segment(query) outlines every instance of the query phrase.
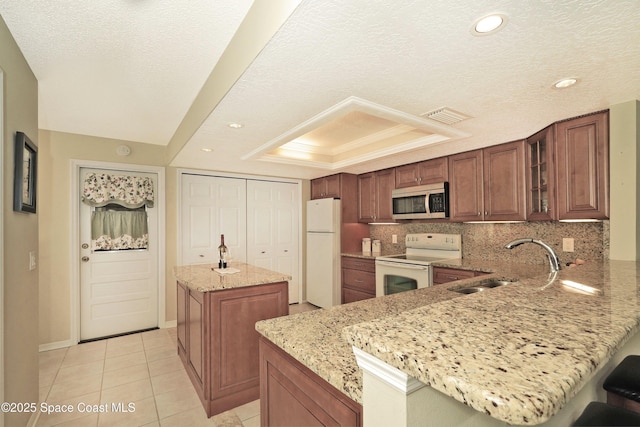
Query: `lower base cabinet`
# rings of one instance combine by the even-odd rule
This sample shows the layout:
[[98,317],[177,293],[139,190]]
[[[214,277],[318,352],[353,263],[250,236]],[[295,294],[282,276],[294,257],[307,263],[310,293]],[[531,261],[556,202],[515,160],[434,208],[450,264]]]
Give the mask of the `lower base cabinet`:
[[362,406],[354,401],[331,385],[264,337],[260,337],[260,406],[261,426],[359,426],[363,426]]
[[205,409],[208,417],[258,399],[260,394],[260,380],[259,335],[255,328],[255,323],[261,320],[288,315],[288,282],[275,283],[207,292],[198,292],[178,283],[177,288],[177,299],[178,305],[177,318],[178,353]]
[[375,263],[374,259],[368,259],[343,256],[341,259],[342,267],[342,302],[343,304],[376,297],[375,270]]
[[441,267],[433,267],[433,283],[434,285],[446,283],[459,280],[466,279],[486,274],[486,273],[477,271],[457,269]]

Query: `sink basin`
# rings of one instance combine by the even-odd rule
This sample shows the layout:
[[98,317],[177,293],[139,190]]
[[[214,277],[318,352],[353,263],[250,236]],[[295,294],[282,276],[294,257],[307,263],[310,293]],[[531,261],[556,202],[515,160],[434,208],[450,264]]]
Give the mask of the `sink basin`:
[[487,290],[498,287],[505,286],[511,284],[515,282],[515,280],[508,280],[488,279],[466,287],[460,288],[451,288],[448,290],[455,292],[465,294],[470,294],[479,292]]

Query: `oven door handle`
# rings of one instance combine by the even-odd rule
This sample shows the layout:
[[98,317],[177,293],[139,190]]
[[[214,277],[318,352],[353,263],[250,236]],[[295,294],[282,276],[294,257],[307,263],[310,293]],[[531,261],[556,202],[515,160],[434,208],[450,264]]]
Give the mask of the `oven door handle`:
[[407,264],[391,262],[380,261],[376,261],[375,264],[378,265],[393,267],[402,269],[415,270],[428,270],[430,266],[423,266]]

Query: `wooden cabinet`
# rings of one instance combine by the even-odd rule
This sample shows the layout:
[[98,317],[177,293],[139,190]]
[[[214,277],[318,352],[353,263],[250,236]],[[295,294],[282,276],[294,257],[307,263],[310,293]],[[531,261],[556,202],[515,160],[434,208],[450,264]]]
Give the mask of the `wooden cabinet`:
[[177,295],[178,353],[208,416],[211,416],[259,398],[259,335],[255,329],[255,322],[288,314],[288,283],[284,282],[228,289],[210,292],[197,292],[177,282]]
[[490,221],[524,221],[526,217],[525,168],[524,141],[517,141],[487,148],[483,150],[483,167],[484,201],[483,219]]
[[375,273],[375,259],[368,259],[349,257],[342,257],[342,303],[344,304],[365,299],[375,298],[376,294]]
[[487,148],[463,153],[449,157],[450,217],[452,221],[517,221],[526,219],[525,178],[524,172],[525,162],[523,141],[517,141]]
[[363,425],[363,414],[362,405],[357,403],[265,338],[260,337],[260,425],[265,427],[276,426],[353,426],[357,427]]
[[395,172],[395,188],[402,188],[420,185],[430,184],[444,182],[448,181],[448,157],[443,157],[412,164],[396,167]]
[[553,126],[551,126],[526,139],[526,165],[527,199],[527,220],[551,220],[556,219],[556,211],[555,194],[556,190],[555,183],[554,147]]
[[457,269],[441,267],[433,267],[433,283],[434,285],[446,283],[459,280],[466,279],[474,277],[485,274],[487,273],[482,272],[478,272],[470,270]]
[[341,184],[342,174],[335,174],[328,176],[311,180],[311,199],[330,198],[341,198]]
[[557,123],[555,127],[557,182],[557,197],[558,219],[606,219],[609,215],[609,118],[608,111],[597,113]]
[[482,220],[483,207],[482,154],[482,150],[476,150],[455,155],[449,157],[450,220],[453,221],[478,221]]
[[394,222],[392,215],[392,192],[395,187],[395,168],[387,169],[363,174],[358,176],[359,221],[367,223],[376,222]]

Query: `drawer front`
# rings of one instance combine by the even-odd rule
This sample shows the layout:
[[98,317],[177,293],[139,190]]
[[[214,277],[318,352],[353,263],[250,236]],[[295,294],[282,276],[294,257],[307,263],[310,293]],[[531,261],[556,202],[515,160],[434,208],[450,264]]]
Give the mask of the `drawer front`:
[[375,260],[371,259],[366,259],[350,257],[342,257],[342,268],[347,269],[352,269],[370,272],[375,274]]
[[453,269],[438,267],[434,267],[433,274],[433,280],[434,284],[440,284],[474,277],[475,275],[474,271],[466,270]]
[[343,286],[361,290],[370,293],[375,294],[375,274],[370,272],[348,269],[342,269],[343,277]]
[[345,304],[349,303],[363,300],[368,299],[375,298],[375,294],[347,288],[343,288],[342,293],[342,303]]

